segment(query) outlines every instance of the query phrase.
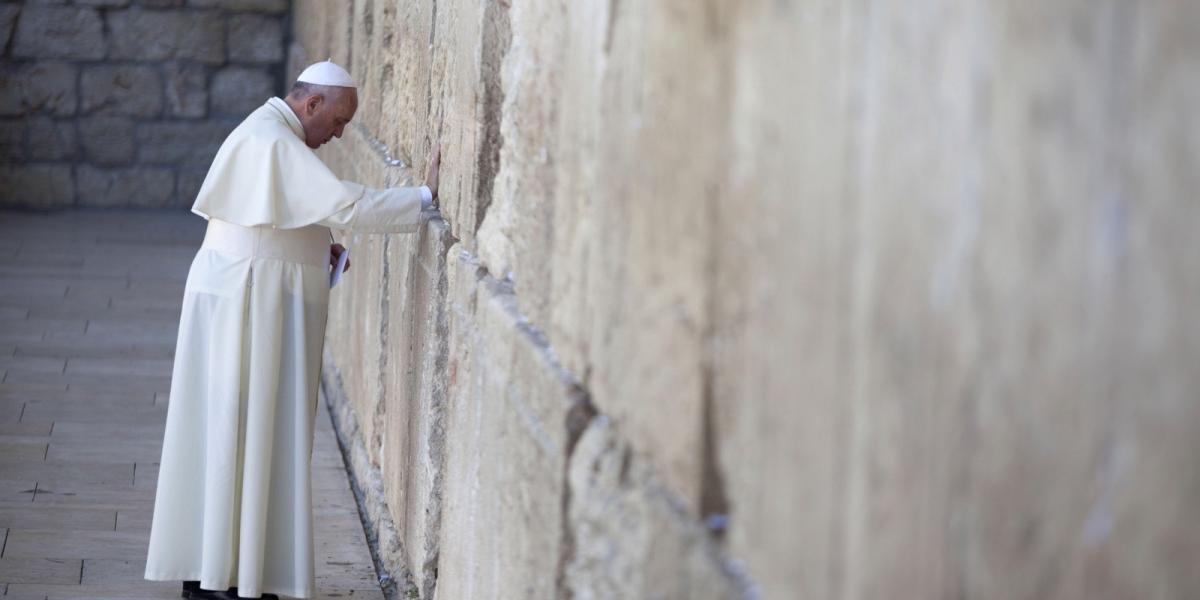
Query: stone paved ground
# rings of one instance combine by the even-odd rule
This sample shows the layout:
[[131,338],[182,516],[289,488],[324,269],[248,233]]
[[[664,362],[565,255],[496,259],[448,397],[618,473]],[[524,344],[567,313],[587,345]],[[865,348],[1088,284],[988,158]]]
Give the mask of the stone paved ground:
[[[142,580],[165,417],[177,324],[187,267],[203,236],[204,220],[185,211],[114,210],[44,213],[0,212],[0,539],[0,592],[7,599],[53,599],[178,598],[179,583]],[[313,460],[319,598],[382,598],[327,412],[320,410]]]

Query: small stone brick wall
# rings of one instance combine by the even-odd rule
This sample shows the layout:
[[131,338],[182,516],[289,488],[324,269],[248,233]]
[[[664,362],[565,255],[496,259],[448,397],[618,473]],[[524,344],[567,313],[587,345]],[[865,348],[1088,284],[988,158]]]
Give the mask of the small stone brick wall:
[[78,206],[129,206],[190,207],[220,142],[245,115],[283,89],[285,36],[289,29],[290,0],[32,0],[0,4],[0,206],[39,208]]

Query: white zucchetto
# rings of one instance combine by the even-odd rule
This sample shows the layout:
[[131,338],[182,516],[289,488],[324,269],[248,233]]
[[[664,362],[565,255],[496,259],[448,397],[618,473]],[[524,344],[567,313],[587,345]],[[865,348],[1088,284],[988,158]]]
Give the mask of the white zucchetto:
[[357,84],[347,71],[329,60],[312,64],[303,71],[296,81],[319,85],[353,88],[357,88]]

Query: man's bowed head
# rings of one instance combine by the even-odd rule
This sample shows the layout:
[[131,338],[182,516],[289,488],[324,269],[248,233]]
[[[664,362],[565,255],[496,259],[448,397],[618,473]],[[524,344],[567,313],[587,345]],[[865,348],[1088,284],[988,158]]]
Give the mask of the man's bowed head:
[[[315,150],[335,137],[341,139],[346,126],[353,119],[358,107],[357,86],[352,77],[341,67],[328,60],[311,65],[300,74],[285,100],[302,124],[306,145]],[[432,193],[435,204],[438,197],[438,181],[440,157],[440,147],[436,147],[430,157],[425,184]],[[331,262],[336,262],[337,257],[345,248],[336,243],[331,249]],[[345,270],[349,268],[348,261]]]

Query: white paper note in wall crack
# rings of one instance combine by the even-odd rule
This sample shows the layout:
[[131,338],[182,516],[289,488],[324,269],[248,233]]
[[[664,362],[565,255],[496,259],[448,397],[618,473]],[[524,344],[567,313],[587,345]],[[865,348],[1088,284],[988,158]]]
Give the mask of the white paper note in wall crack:
[[349,249],[345,249],[339,256],[336,264],[330,274],[329,288],[332,288],[340,281],[342,273],[348,260]]

